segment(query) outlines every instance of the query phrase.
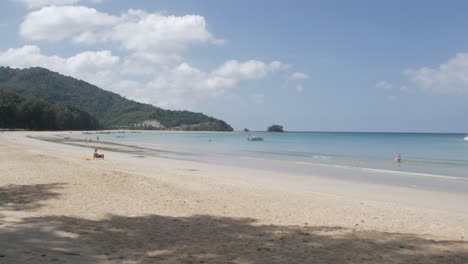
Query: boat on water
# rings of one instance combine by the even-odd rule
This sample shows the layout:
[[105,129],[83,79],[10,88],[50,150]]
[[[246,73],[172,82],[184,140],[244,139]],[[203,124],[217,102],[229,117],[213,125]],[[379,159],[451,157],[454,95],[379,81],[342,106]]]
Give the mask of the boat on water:
[[264,140],[263,137],[257,136],[251,136],[246,139],[249,141],[262,141]]
[[464,138],[465,141],[468,141],[468,136],[467,134]]

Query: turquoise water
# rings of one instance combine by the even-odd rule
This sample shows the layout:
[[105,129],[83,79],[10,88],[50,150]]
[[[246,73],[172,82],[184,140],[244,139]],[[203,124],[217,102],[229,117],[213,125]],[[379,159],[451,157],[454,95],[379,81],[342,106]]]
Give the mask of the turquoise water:
[[[146,133],[104,134],[92,135],[93,139],[99,136],[101,140],[117,142],[191,154],[195,159],[225,161],[236,163],[236,160],[249,159],[258,159],[276,161],[286,161],[297,164],[323,164],[403,172],[407,172],[462,177],[468,178],[468,141],[464,140],[465,134],[396,133],[364,133],[318,132],[265,133],[169,133],[152,132]],[[261,142],[253,142],[245,140],[249,135],[262,136],[265,140]],[[401,163],[394,162],[394,158],[397,153],[401,153],[402,159]],[[91,135],[81,135],[82,138],[91,137]]]

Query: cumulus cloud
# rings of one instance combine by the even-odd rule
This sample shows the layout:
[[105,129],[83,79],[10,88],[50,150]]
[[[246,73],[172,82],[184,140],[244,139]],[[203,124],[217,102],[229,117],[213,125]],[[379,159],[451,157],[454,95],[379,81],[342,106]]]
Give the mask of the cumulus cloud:
[[[154,79],[148,83],[148,91],[152,91],[159,96],[155,97],[165,98],[163,101],[159,100],[157,105],[162,105],[168,107],[179,104],[181,102],[189,102],[194,104],[198,101],[208,97],[223,95],[227,93],[229,89],[236,87],[242,81],[252,80],[265,78],[270,73],[287,69],[290,65],[275,61],[268,63],[256,60],[252,60],[241,62],[234,60],[230,60],[210,71],[206,72],[192,66],[184,62],[172,68],[164,70],[158,73]],[[256,103],[260,103],[260,98],[257,98]]]
[[83,35],[91,35],[105,27],[115,25],[119,20],[115,17],[99,12],[93,8],[78,6],[49,6],[28,14],[20,27],[20,34],[25,38],[31,40],[61,40],[73,36],[77,38],[84,38]]
[[447,93],[460,93],[468,94],[468,53],[458,53],[454,58],[449,59],[447,63],[443,64],[436,68],[423,67],[418,69],[408,69],[404,71],[404,73],[415,87],[425,91]]
[[61,5],[69,5],[76,4],[80,2],[99,3],[103,1],[101,0],[17,0],[15,1],[20,2],[26,5],[29,9],[44,7],[42,6]]
[[47,57],[41,54],[39,47],[31,45],[27,45],[17,49],[11,48],[1,53],[0,54],[0,65],[8,66],[16,68],[21,68],[33,66],[39,66],[46,67],[52,69],[56,69],[59,64],[63,63],[63,59],[57,56],[51,56]]
[[388,91],[393,89],[393,85],[387,81],[381,81],[377,83],[376,83],[375,87],[378,89],[382,90],[386,90]]
[[235,60],[230,60],[209,72],[202,71],[184,62],[171,69],[161,72],[154,80],[150,82],[150,86],[158,90],[170,90],[174,93],[180,93],[187,90],[202,92],[214,95],[221,94],[227,89],[237,85],[240,81],[265,78],[267,74],[283,69],[283,63],[275,61],[268,63],[255,60],[251,60],[244,62],[239,62]]
[[58,56],[51,56],[43,55],[39,47],[31,45],[27,45],[20,48],[14,49],[12,48],[0,53],[0,65],[16,68],[39,67],[43,67],[66,75],[85,80],[94,84],[103,86],[106,85],[115,78],[114,68],[118,65],[119,57],[114,55],[109,51],[86,51],[67,58],[65,58]]
[[195,15],[173,16],[169,16],[158,13],[150,13],[140,10],[130,10],[120,17],[118,24],[113,27],[109,34],[103,34],[104,40],[110,40],[118,42],[125,48],[129,50],[144,51],[180,51],[185,49],[188,45],[198,43],[220,43],[221,41],[214,38],[207,28],[205,20],[203,16]]
[[29,13],[21,24],[20,33],[27,40],[49,40],[53,41],[69,39],[76,43],[86,44],[105,43],[117,43],[122,49],[143,53],[181,53],[189,46],[193,44],[207,43],[214,44],[222,43],[222,40],[216,39],[207,29],[206,21],[203,16],[195,15],[174,16],[161,13],[149,13],[145,11],[131,9],[119,16],[110,15],[89,7],[79,6],[49,6]]
[[0,53],[0,65],[18,68],[24,68],[36,66],[44,67],[57,72],[87,81],[100,87],[123,95],[135,100],[171,108],[183,106],[186,108],[204,98],[224,94],[229,89],[234,87],[243,81],[265,78],[270,73],[286,69],[289,65],[276,61],[268,63],[256,60],[251,60],[243,62],[232,60],[226,62],[210,71],[204,71],[192,66],[184,61],[172,67],[148,68],[148,73],[144,77],[155,76],[145,82],[145,78],[132,78],[135,73],[128,73],[128,60],[122,60],[108,51],[85,51],[70,57],[50,56],[43,54],[38,46],[28,45],[15,49],[9,49]]
[[228,78],[243,79],[257,79],[265,77],[268,73],[287,68],[288,66],[278,61],[274,61],[268,64],[261,61],[255,60],[251,60],[241,63],[236,60],[229,60],[219,67],[212,72],[212,75],[222,77]]
[[0,53],[0,66],[7,66],[15,68],[43,67],[62,74],[86,81],[106,90],[112,91],[132,99],[147,103],[157,103],[158,101],[154,99],[154,94],[148,93],[148,88],[145,83],[139,80],[133,80],[120,73],[122,66],[121,59],[117,56],[113,55],[111,51],[85,51],[69,57],[62,57],[53,55],[49,56],[42,53],[39,47],[32,45],[28,45],[18,48],[12,48]]
[[309,79],[309,75],[306,74],[302,72],[295,72],[291,74],[291,78],[294,79]]
[[[189,64],[184,57],[185,51],[193,45],[202,44],[219,44],[224,42],[217,38],[209,31],[204,17],[199,15],[174,16],[159,12],[150,12],[130,9],[119,15],[108,14],[89,7],[64,5],[93,0],[46,0],[36,1],[21,0],[27,4],[40,8],[30,12],[24,19],[20,27],[20,35],[27,41],[69,41],[86,49],[94,45],[105,46],[119,52],[120,57],[107,50],[82,52],[70,57],[43,54],[37,45],[29,45],[15,49],[10,49],[0,53],[0,65],[22,68],[40,66],[92,83],[104,89],[118,93],[134,100],[170,108],[190,108],[199,101],[213,96],[228,95],[229,91],[245,81],[262,79],[276,72],[289,69],[291,65],[278,61],[245,60],[247,61],[229,60],[212,69],[203,70]],[[299,72],[292,74],[297,79],[307,79],[308,75]]]

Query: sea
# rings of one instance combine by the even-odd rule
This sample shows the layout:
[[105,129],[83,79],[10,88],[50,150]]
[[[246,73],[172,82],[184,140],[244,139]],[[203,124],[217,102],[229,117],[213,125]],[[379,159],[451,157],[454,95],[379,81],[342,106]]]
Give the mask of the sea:
[[[81,134],[81,138],[90,138],[94,140],[99,136],[100,140],[123,144],[138,146],[168,153],[173,153],[172,157],[228,165],[241,166],[307,173],[311,171],[327,174],[327,169],[353,169],[362,172],[380,172],[390,174],[401,175],[405,174],[413,176],[454,179],[468,179],[468,141],[464,140],[466,134],[454,133],[382,133],[360,132],[287,132],[283,133],[249,132],[148,132],[136,133],[126,132],[124,133],[98,134]],[[253,136],[263,137],[264,141],[248,141],[247,138]],[[394,157],[400,153],[402,162],[395,162]]]

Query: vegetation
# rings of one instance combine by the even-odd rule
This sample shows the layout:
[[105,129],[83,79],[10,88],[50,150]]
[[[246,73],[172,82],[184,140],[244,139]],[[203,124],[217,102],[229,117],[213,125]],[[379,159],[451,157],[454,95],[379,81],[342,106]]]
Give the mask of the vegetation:
[[245,132],[249,132],[251,131],[247,128],[244,128],[243,131]]
[[52,104],[30,97],[19,96],[11,92],[0,89],[0,128],[22,129],[39,130],[90,130],[99,128],[99,124],[97,120],[89,114],[83,111],[61,104]]
[[[96,117],[105,128],[135,128],[193,130],[232,131],[232,127],[225,122],[203,114],[186,111],[174,111],[162,109],[148,104],[144,104],[129,100],[119,95],[99,88],[86,82],[69,77],[61,75],[43,68],[15,69],[7,67],[0,67],[0,86],[12,92],[22,95],[35,97],[48,102],[66,105],[85,111]],[[144,121],[154,120],[160,123],[160,127],[145,126],[141,125]]]
[[273,125],[269,127],[268,127],[267,131],[270,132],[284,132],[283,127],[284,126],[278,125]]

